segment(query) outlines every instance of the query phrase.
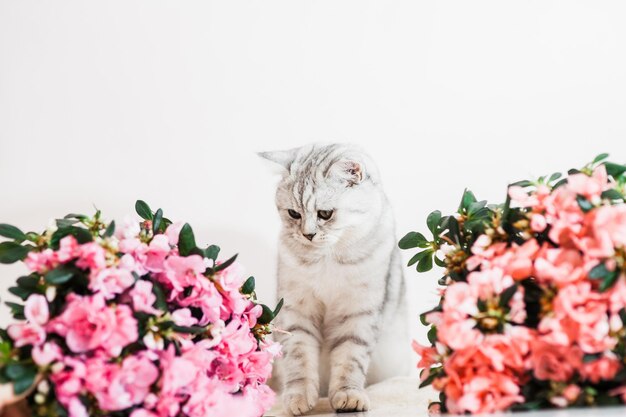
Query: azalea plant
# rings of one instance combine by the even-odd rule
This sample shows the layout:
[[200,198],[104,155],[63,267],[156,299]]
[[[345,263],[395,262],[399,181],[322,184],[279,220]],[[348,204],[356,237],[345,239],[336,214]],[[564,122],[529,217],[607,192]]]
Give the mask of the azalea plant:
[[564,178],[558,173],[531,181],[521,181],[508,187],[506,202],[500,205],[489,205],[466,190],[456,214],[444,216],[437,210],[428,216],[427,225],[434,238],[428,240],[422,233],[410,232],[399,242],[401,249],[420,249],[409,263],[422,272],[430,270],[434,263],[444,269],[438,306],[421,315],[422,323],[429,327],[427,345],[413,344],[420,358],[422,386],[431,385],[440,392],[440,402],[431,404],[432,410],[456,413],[475,413],[542,408],[617,404],[626,402],[626,166],[605,161],[609,155],[602,154],[580,170],[572,169]]
[[218,261],[218,246],[198,247],[189,224],[173,223],[164,217],[161,209],[153,212],[145,202],[137,201],[136,210],[142,220],[128,220],[119,229],[114,222],[104,223],[99,210],[93,217],[70,213],[43,233],[25,233],[13,226],[0,224],[0,235],[9,239],[0,244],[0,263],[23,261],[30,273],[20,278],[10,292],[21,299],[23,303],[6,302],[17,322],[0,331],[0,383],[12,383],[16,395],[28,393],[27,400],[34,416],[129,416],[133,417],[228,416],[259,417],[272,405],[274,394],[265,383],[271,374],[272,361],[280,352],[280,347],[266,338],[282,303],[273,310],[256,301],[254,277],[246,278],[235,256],[223,262]]

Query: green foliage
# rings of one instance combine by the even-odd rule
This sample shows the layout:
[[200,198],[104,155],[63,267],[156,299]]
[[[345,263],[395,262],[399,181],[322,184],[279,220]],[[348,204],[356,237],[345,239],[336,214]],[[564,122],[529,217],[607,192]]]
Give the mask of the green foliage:
[[0,224],[0,236],[2,236],[13,240],[19,243],[26,240],[26,236],[21,230],[14,226],[6,224]]
[[193,231],[191,227],[187,222],[181,229],[179,236],[178,245],[179,252],[181,256],[189,256],[196,247],[196,243],[195,238]]
[[0,263],[5,264],[11,264],[20,261],[24,260],[30,251],[34,247],[26,245],[20,245],[19,243],[7,241],[0,243]]
[[145,201],[141,200],[137,200],[135,204],[135,208],[136,212],[139,216],[145,220],[152,220],[153,218],[153,214],[149,206]]

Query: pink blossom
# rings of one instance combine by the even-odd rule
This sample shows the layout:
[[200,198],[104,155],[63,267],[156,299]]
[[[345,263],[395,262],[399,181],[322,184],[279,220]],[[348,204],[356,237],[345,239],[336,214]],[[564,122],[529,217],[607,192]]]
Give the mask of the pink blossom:
[[153,292],[153,285],[150,281],[142,280],[138,280],[130,292],[130,294],[133,304],[134,310],[144,312],[150,314],[159,315],[163,312],[153,307],[153,306],[156,301],[156,296]]
[[102,246],[95,242],[90,242],[80,246],[78,249],[78,259],[76,263],[77,266],[84,269],[98,270],[106,267],[105,252]]
[[582,376],[593,383],[598,383],[603,380],[609,381],[613,379],[622,366],[620,362],[616,357],[603,356],[590,362],[583,363],[580,372]]
[[165,232],[165,235],[168,239],[169,245],[173,246],[178,244],[179,236],[181,230],[185,223],[181,222],[176,222],[168,226],[168,227]]
[[579,173],[568,176],[568,187],[572,192],[585,197],[590,200],[599,198],[603,191],[609,188],[608,179],[605,165],[599,165],[593,172],[592,176],[583,173]]
[[36,364],[40,366],[46,366],[50,364],[63,358],[62,350],[56,343],[52,342],[47,342],[42,345],[33,347],[32,354],[33,359]]
[[546,219],[543,215],[536,213],[531,216],[531,223],[530,223],[532,231],[539,233],[543,232],[546,228],[547,227],[547,223]]
[[186,287],[195,285],[199,279],[204,279],[200,276],[205,272],[206,268],[203,258],[198,255],[193,255],[185,257],[175,255],[171,255],[165,262],[165,273],[168,281],[177,292],[181,291]]
[[71,235],[68,235],[61,239],[59,245],[59,250],[56,252],[58,260],[62,263],[66,263],[76,258],[79,254],[79,245],[75,237]]
[[9,336],[14,340],[14,346],[19,347],[30,345],[38,346],[44,343],[46,339],[46,332],[41,326],[31,323],[17,323],[9,326],[7,330]]
[[560,287],[579,281],[585,278],[585,271],[583,265],[583,259],[578,251],[571,249],[565,249],[556,248],[552,249],[546,249],[542,250],[534,265],[534,272],[536,277],[542,282],[548,284],[553,284]]
[[172,318],[175,323],[180,326],[184,326],[186,327],[194,325],[198,323],[197,319],[191,315],[191,311],[187,308],[177,310],[172,313]]
[[24,262],[28,269],[32,271],[44,274],[50,270],[54,269],[59,263],[56,253],[50,249],[46,249],[40,252],[33,251],[29,252]]
[[84,352],[98,348],[102,348],[114,356],[118,355],[123,347],[137,340],[137,324],[129,307],[125,305],[120,305],[116,307],[107,307],[103,297],[99,294],[84,297],[70,294],[67,306],[63,313],[49,324],[50,330],[66,337],[66,342],[71,351],[78,353]]
[[117,268],[107,268],[100,270],[94,270],[90,276],[89,288],[94,292],[98,292],[108,299],[114,298],[116,294],[120,294],[130,287],[134,283],[135,279],[129,270]]
[[219,272],[216,277],[222,289],[226,292],[239,291],[244,282],[246,277],[242,268],[236,262],[227,268]]
[[24,314],[27,320],[31,323],[36,324],[41,326],[47,323],[49,319],[49,314],[48,303],[46,299],[43,295],[37,294],[31,294],[25,303],[24,310]]
[[575,346],[561,346],[550,344],[539,339],[532,343],[530,363],[533,369],[535,377],[541,380],[550,380],[560,382],[568,381],[582,365],[582,351]]

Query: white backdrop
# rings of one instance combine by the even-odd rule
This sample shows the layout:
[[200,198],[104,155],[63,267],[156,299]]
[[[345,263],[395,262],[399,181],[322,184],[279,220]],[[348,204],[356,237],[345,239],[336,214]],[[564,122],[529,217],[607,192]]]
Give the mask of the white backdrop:
[[[115,219],[132,212],[136,197],[163,208],[169,217],[191,222],[201,243],[220,243],[225,254],[240,253],[240,259],[257,278],[262,300],[274,301],[276,242],[279,222],[273,203],[276,176],[253,152],[290,147],[314,141],[350,141],[364,145],[377,159],[397,216],[398,236],[412,229],[425,230],[424,219],[432,209],[454,210],[465,185],[480,197],[501,202],[507,182],[580,165],[604,150],[623,162],[626,156],[626,3],[620,1],[446,1],[278,1],[214,2],[111,1],[104,2],[0,0],[0,221],[38,230],[52,218],[71,212],[93,212],[93,204]],[[407,269],[414,333],[422,338],[416,314],[433,302],[437,272],[421,276]],[[22,268],[1,266],[2,297]],[[7,323],[7,309],[1,309],[0,323]]]

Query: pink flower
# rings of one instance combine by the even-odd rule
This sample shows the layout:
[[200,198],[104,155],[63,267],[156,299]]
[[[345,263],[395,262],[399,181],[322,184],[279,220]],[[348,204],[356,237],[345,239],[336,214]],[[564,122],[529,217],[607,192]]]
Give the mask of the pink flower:
[[166,275],[173,288],[180,292],[186,287],[195,285],[199,279],[203,279],[200,275],[204,273],[206,269],[206,266],[202,257],[198,255],[192,255],[185,257],[175,255],[171,255],[165,262]]
[[149,360],[143,356],[130,356],[125,358],[121,365],[100,363],[97,359],[88,364],[87,387],[95,396],[101,409],[111,411],[123,410],[137,404],[141,404],[150,391],[150,387],[155,383],[159,375],[158,368]]
[[568,187],[572,192],[585,197],[590,200],[599,198],[603,191],[609,188],[608,179],[605,165],[599,165],[593,172],[592,176],[582,173],[573,174],[568,177]]
[[116,307],[108,307],[105,303],[104,297],[98,294],[83,297],[78,295],[70,294],[67,299],[67,305],[63,313],[49,324],[50,330],[66,337],[66,342],[71,351],[78,353],[89,351],[98,348],[105,349],[111,356],[117,356],[125,346],[137,340],[138,335],[137,324],[129,307],[125,305],[120,305]]
[[154,237],[148,246],[147,250],[145,253],[145,262],[144,264],[147,270],[151,272],[163,272],[165,268],[164,264],[166,257],[170,254],[171,250],[167,236],[161,234]]
[[560,382],[567,382],[582,365],[582,351],[575,346],[570,347],[550,344],[538,339],[531,344],[531,358],[530,363],[534,372],[535,377],[541,380],[548,380]]
[[19,323],[10,325],[7,330],[9,335],[14,341],[15,347],[20,347],[30,345],[38,346],[44,343],[46,339],[46,333],[42,327],[36,324],[28,323]]
[[527,193],[522,187],[518,186],[510,186],[508,189],[508,194],[512,201],[518,204],[522,207],[531,207],[537,205],[538,201],[536,197]]
[[76,258],[79,254],[79,245],[77,241],[74,236],[68,235],[60,240],[60,249],[56,252],[58,259],[61,263],[66,263]]
[[40,366],[46,366],[50,364],[63,358],[62,350],[56,343],[52,342],[47,342],[42,345],[33,347],[32,353],[32,357],[35,363]]
[[153,292],[153,285],[150,281],[142,280],[138,280],[133,288],[130,292],[130,294],[133,304],[133,308],[138,311],[144,312],[150,314],[159,315],[163,312],[153,307],[153,306],[156,301],[156,296]]
[[100,270],[95,270],[90,276],[89,288],[93,291],[102,294],[105,298],[110,299],[123,292],[133,284],[135,280],[131,272],[125,269],[115,268],[108,268]]
[[178,244],[179,236],[181,230],[185,223],[181,222],[177,222],[172,224],[166,229],[165,234],[165,235],[168,239],[169,245],[174,246]]
[[76,265],[80,268],[86,269],[97,270],[102,269],[106,267],[105,250],[98,243],[94,242],[90,242],[80,246],[78,249],[78,258]]
[[535,275],[542,283],[551,284],[561,287],[581,280],[585,278],[585,271],[583,267],[583,259],[579,252],[575,250],[555,248],[553,249],[546,249],[542,250],[534,265],[534,271]]
[[229,292],[236,291],[238,292],[241,287],[246,279],[245,273],[241,267],[236,262],[227,268],[221,271],[217,274],[217,278],[220,285],[224,291]]
[[82,403],[78,397],[73,397],[69,400],[68,409],[68,413],[69,417],[89,417],[89,414],[83,403]]
[[59,263],[56,253],[50,249],[46,249],[38,253],[34,251],[29,252],[24,262],[28,269],[39,273],[44,274],[50,270],[56,268]]
[[530,223],[532,231],[539,233],[543,232],[546,228],[547,227],[547,223],[546,219],[543,215],[535,213],[531,217],[531,223]]
[[130,417],[160,417],[155,413],[144,408],[134,409],[133,411],[130,415]]
[[31,323],[36,324],[41,326],[47,323],[49,318],[49,314],[48,303],[46,299],[43,295],[37,294],[31,294],[25,303],[24,312],[26,319]]
[[582,364],[582,368],[580,370],[581,375],[593,383],[598,383],[602,380],[611,381],[622,367],[622,366],[619,360],[615,357],[602,356],[598,359],[588,362]]
[[175,323],[180,326],[184,326],[186,327],[194,325],[198,323],[198,320],[191,315],[191,311],[187,308],[177,310],[172,313],[172,318]]

